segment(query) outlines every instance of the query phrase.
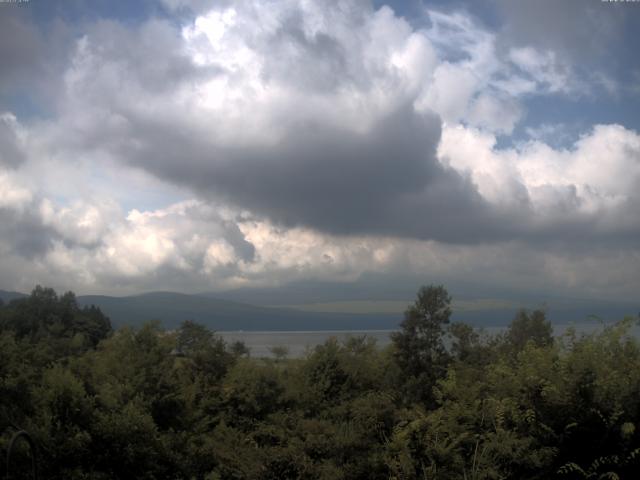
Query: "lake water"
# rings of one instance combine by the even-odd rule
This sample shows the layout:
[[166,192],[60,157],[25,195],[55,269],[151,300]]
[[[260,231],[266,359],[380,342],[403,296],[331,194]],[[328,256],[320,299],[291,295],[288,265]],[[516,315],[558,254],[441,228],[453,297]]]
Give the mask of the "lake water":
[[330,338],[334,337],[341,341],[347,340],[348,338],[365,336],[375,339],[378,346],[383,347],[390,343],[390,335],[393,330],[366,330],[362,331],[253,331],[231,332],[216,332],[228,342],[242,341],[250,350],[252,357],[272,357],[271,348],[281,346],[288,348],[288,357],[293,358],[303,357],[308,350],[323,343]]
[[[271,351],[273,347],[282,346],[288,348],[288,357],[293,358],[303,357],[307,351],[333,337],[340,341],[344,341],[350,337],[358,337],[365,336],[375,339],[378,347],[385,347],[391,342],[390,335],[394,330],[362,330],[356,331],[329,330],[325,331],[252,331],[216,332],[228,342],[242,341],[250,350],[252,357],[274,357]],[[554,334],[557,336],[562,335],[571,325],[580,333],[590,333],[603,328],[599,322],[583,322],[585,323],[561,324],[554,325]],[[484,327],[484,331],[489,334],[495,334],[503,331],[506,327]],[[640,327],[636,325],[632,330],[635,336],[640,336]]]

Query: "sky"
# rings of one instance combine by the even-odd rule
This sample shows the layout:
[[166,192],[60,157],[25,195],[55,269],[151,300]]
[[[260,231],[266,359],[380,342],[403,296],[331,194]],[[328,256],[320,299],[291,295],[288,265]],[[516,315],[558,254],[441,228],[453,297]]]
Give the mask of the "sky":
[[500,298],[548,295],[618,301],[636,299],[640,284],[640,2],[607,2],[599,0],[473,1],[257,1],[143,0],[139,2],[33,0],[0,4],[0,289],[30,291],[36,283],[79,293],[124,295],[156,290],[210,292],[314,282],[330,290],[371,280],[392,286],[404,282],[444,284],[453,292],[478,292]]

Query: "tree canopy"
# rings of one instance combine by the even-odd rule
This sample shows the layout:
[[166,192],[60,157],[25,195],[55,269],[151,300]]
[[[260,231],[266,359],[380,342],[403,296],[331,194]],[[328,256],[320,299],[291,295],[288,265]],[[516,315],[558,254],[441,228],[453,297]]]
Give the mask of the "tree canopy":
[[443,340],[445,326],[449,323],[451,314],[451,298],[444,286],[425,286],[420,289],[413,305],[409,306],[404,315],[404,319],[400,325],[401,330],[390,335],[395,347],[394,355],[395,359],[407,380],[408,392],[412,398],[427,401],[431,400],[431,391],[436,381],[444,376],[448,357]]
[[629,318],[586,335],[571,331],[555,339],[543,312],[518,312],[505,334],[488,335],[460,322],[450,324],[451,298],[443,286],[422,287],[388,348],[379,348],[369,337],[355,337],[343,342],[332,339],[310,350],[304,358],[287,358],[285,349],[273,358],[251,358],[243,345],[228,345],[220,336],[193,322],[185,322],[175,331],[165,331],[157,322],[111,332],[107,318],[97,309],[79,308],[72,293],[59,296],[51,289],[36,288],[30,297],[0,306],[0,453],[3,457],[12,434],[23,429],[31,434],[39,452],[39,471],[50,479],[337,479],[559,479],[637,478],[640,465],[640,343],[633,333],[634,321]]

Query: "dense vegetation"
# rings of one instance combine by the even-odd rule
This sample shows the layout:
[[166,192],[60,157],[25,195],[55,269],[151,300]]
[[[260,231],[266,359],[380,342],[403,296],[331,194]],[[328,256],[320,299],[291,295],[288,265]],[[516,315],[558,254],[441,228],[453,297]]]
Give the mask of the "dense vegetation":
[[422,288],[388,349],[378,349],[369,338],[353,338],[341,344],[331,339],[301,359],[287,359],[284,348],[272,359],[250,358],[242,344],[229,345],[202,326],[186,321],[177,331],[165,332],[155,323],[112,331],[109,321],[97,308],[79,308],[72,292],[58,297],[52,290],[37,287],[29,297],[0,306],[0,452],[5,452],[11,435],[21,428],[31,433],[38,447],[40,473],[49,479],[99,479],[116,478],[165,479],[359,479],[638,478],[640,462],[640,344],[630,333],[632,318],[588,335],[571,332],[555,340],[543,311],[519,312],[504,334],[489,337],[464,324],[449,323],[451,299],[443,287]]

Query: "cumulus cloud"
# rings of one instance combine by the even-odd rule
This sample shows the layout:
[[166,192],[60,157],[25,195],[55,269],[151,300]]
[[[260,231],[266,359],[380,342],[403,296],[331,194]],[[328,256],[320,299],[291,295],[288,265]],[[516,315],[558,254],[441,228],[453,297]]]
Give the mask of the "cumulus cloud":
[[[101,23],[79,41],[65,79],[69,102],[62,108],[64,134],[58,124],[45,134],[78,151],[98,150],[169,181],[192,189],[204,198],[251,210],[287,227],[304,226],[335,234],[378,234],[466,243],[509,238],[526,232],[519,210],[495,210],[463,171],[436,157],[436,149],[440,139],[441,119],[448,125],[460,122],[493,134],[509,134],[522,116],[522,107],[509,91],[520,78],[542,92],[560,89],[570,73],[558,71],[553,55],[531,49],[513,50],[505,59],[496,55],[495,36],[461,13],[429,12],[430,28],[417,31],[389,8],[338,2],[330,5],[276,3],[267,7],[258,2],[241,2],[204,12],[178,30],[168,22],[152,20],[131,31],[111,22]],[[79,135],[68,139],[69,127]]]
[[[199,201],[185,201],[162,209],[147,211],[134,211],[111,220],[98,245],[78,245],[67,241],[58,233],[47,237],[42,235],[43,217],[31,217],[38,230],[33,237],[23,237],[14,241],[48,238],[51,244],[26,262],[19,251],[8,251],[4,248],[11,239],[4,230],[0,245],[3,261],[3,282],[11,281],[15,289],[30,289],[37,280],[61,288],[73,288],[82,292],[121,294],[159,289],[185,291],[222,290],[247,286],[273,286],[301,280],[314,279],[330,282],[351,282],[368,273],[384,274],[390,279],[421,278],[425,281],[443,282],[452,287],[480,282],[486,291],[535,292],[539,294],[592,295],[603,298],[626,298],[640,287],[637,270],[640,266],[640,257],[637,252],[626,253],[605,246],[588,249],[588,259],[579,247],[569,254],[563,248],[540,248],[517,241],[469,246],[372,236],[347,237],[330,235],[304,228],[283,228],[247,213],[205,204]],[[28,232],[24,217],[21,232]]]
[[[4,284],[29,289],[35,282],[68,282],[65,287],[120,293],[161,288],[188,291],[280,283],[306,278],[346,282],[372,270],[395,275],[407,271],[441,281],[466,278],[523,288],[602,289],[619,296],[637,287],[639,221],[640,137],[633,129],[618,125],[597,125],[580,136],[565,133],[564,148],[551,141],[554,122],[528,129],[530,140],[504,148],[501,138],[510,136],[526,118],[526,100],[539,96],[578,96],[586,93],[573,62],[565,62],[568,47],[551,42],[506,41],[512,33],[492,30],[465,12],[425,10],[425,24],[411,24],[388,7],[375,8],[368,2],[219,2],[212,8],[201,1],[165,0],[166,12],[180,14],[177,20],[153,18],[132,24],[99,20],[86,26],[66,57],[52,116],[24,122],[11,112],[0,115],[0,247]],[[617,270],[609,288],[590,274],[609,265]],[[24,48],[42,48],[38,35]],[[19,27],[28,38],[34,28]]]
[[511,224],[514,234],[520,234],[531,240],[541,237],[561,239],[565,237],[575,242],[605,239],[629,242],[640,233],[640,223],[634,213],[640,204],[637,187],[640,183],[640,135],[619,125],[596,125],[590,133],[583,136],[569,149],[555,149],[540,141],[533,140],[512,149],[502,150],[495,148],[496,138],[490,134],[459,126],[445,129],[439,153],[446,162],[460,172],[468,172],[481,195],[496,207],[518,212],[520,220]]

